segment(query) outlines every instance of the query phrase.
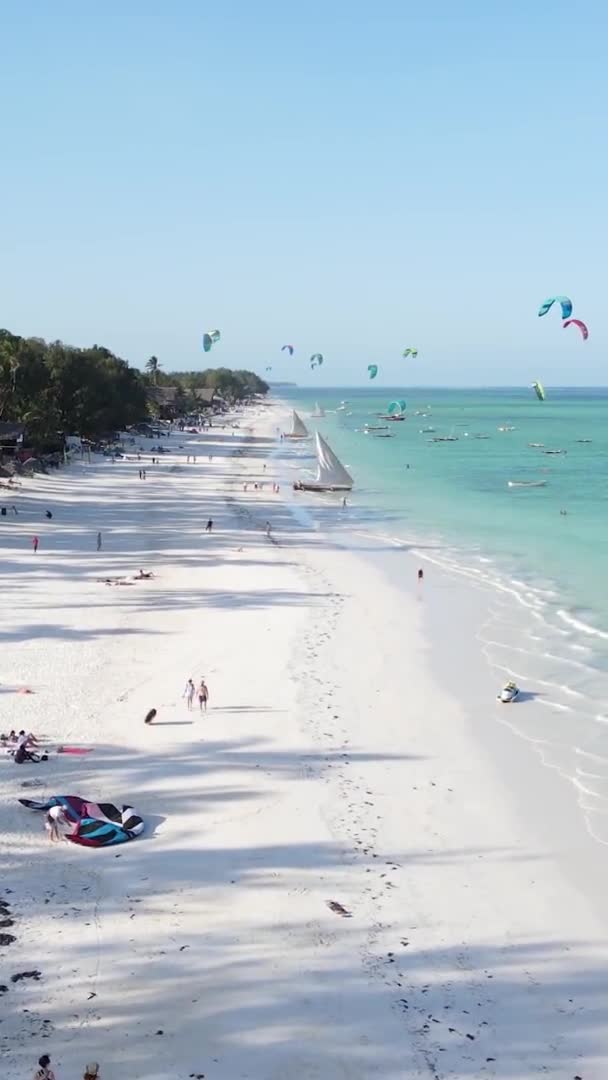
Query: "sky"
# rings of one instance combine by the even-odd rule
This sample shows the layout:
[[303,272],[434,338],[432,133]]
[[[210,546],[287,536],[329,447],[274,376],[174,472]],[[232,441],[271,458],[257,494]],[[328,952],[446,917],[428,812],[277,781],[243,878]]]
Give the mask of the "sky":
[[[304,385],[364,384],[369,362],[381,366],[375,385],[515,385],[541,377],[549,385],[608,384],[606,287],[608,148],[606,136],[608,8],[601,2],[493,5],[484,0],[365,0],[310,0],[298,6],[270,0],[105,1],[95,12],[79,2],[1,2],[2,55],[0,70],[0,324],[14,332],[83,345],[102,343],[138,367],[154,353],[167,371],[219,366],[245,367]],[[538,303],[553,293],[567,293],[591,332],[585,344],[574,326],[564,330],[556,310],[538,320]],[[207,357],[201,350],[202,332],[219,327],[223,339]],[[311,373],[307,358],[323,352],[324,366]],[[408,344],[420,349],[415,363],[400,358]],[[284,342],[296,346],[293,360],[280,350]]]

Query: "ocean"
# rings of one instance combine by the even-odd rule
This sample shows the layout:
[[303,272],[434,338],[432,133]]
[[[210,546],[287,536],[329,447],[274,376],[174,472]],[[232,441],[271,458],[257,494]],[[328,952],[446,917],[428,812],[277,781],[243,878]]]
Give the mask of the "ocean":
[[[545,402],[538,401],[532,389],[286,389],[280,396],[296,408],[312,431],[316,425],[354,477],[355,487],[349,502],[349,521],[390,543],[408,542],[431,572],[432,564],[481,587],[490,596],[490,614],[478,631],[480,648],[497,675],[518,679],[552,715],[548,762],[567,774],[579,789],[593,831],[608,843],[608,577],[606,570],[608,491],[608,390],[548,388]],[[390,439],[364,433],[364,425],[387,423],[377,418],[392,400],[406,399],[406,421],[389,424]],[[310,444],[284,445],[289,479],[315,467]],[[336,496],[312,496],[312,514],[327,520],[323,507]],[[327,413],[321,421],[310,418],[317,402]],[[544,743],[548,728],[540,722],[537,740]],[[436,437],[449,437],[455,441],[433,442]]]

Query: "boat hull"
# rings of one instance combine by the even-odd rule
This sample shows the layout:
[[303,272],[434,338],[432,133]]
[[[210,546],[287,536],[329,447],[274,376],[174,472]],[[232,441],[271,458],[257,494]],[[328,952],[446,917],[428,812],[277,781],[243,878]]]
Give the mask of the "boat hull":
[[293,483],[293,491],[330,492],[352,492],[352,486],[342,485],[329,485],[317,484],[313,482],[308,482],[302,481]]

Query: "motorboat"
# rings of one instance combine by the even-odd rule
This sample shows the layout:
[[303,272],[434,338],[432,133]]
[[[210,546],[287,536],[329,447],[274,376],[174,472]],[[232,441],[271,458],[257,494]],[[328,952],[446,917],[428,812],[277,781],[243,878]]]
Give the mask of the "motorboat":
[[315,439],[317,458],[317,473],[315,479],[310,481],[296,481],[293,485],[294,491],[331,492],[344,492],[351,491],[354,483],[353,479],[327,443],[317,431],[315,435]]
[[508,681],[503,687],[497,696],[497,699],[502,703],[512,703],[519,697],[520,691],[516,683],[512,681]]
[[558,455],[565,454],[568,452],[564,449],[551,449],[547,450],[542,451],[548,455]]
[[517,480],[509,480],[507,483],[510,488],[534,488],[546,486],[547,482],[546,480],[535,480],[531,481]]
[[545,444],[536,442],[531,442],[527,444],[529,448],[544,448]]
[[499,426],[497,430],[500,432],[511,432],[515,430],[515,426],[510,426],[504,425],[506,426]]
[[580,438],[582,439],[577,439],[576,442],[580,444],[588,444],[592,442],[592,440],[587,438]]
[[451,435],[449,436],[437,436],[433,437],[431,441],[434,443],[453,442],[458,441],[459,437]]
[[406,415],[385,414],[378,414],[379,418],[385,420],[395,422],[406,421]]

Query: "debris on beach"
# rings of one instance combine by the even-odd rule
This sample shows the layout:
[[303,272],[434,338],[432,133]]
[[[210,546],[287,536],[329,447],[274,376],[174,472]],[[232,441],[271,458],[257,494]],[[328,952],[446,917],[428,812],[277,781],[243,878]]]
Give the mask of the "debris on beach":
[[343,917],[348,918],[352,917],[352,912],[348,911],[343,905],[336,901],[332,900],[327,901],[327,905],[331,911]]
[[11,976],[11,982],[16,983],[24,979],[28,979],[30,978],[36,981],[39,981],[42,973],[38,970],[35,969],[33,970],[17,973]]

